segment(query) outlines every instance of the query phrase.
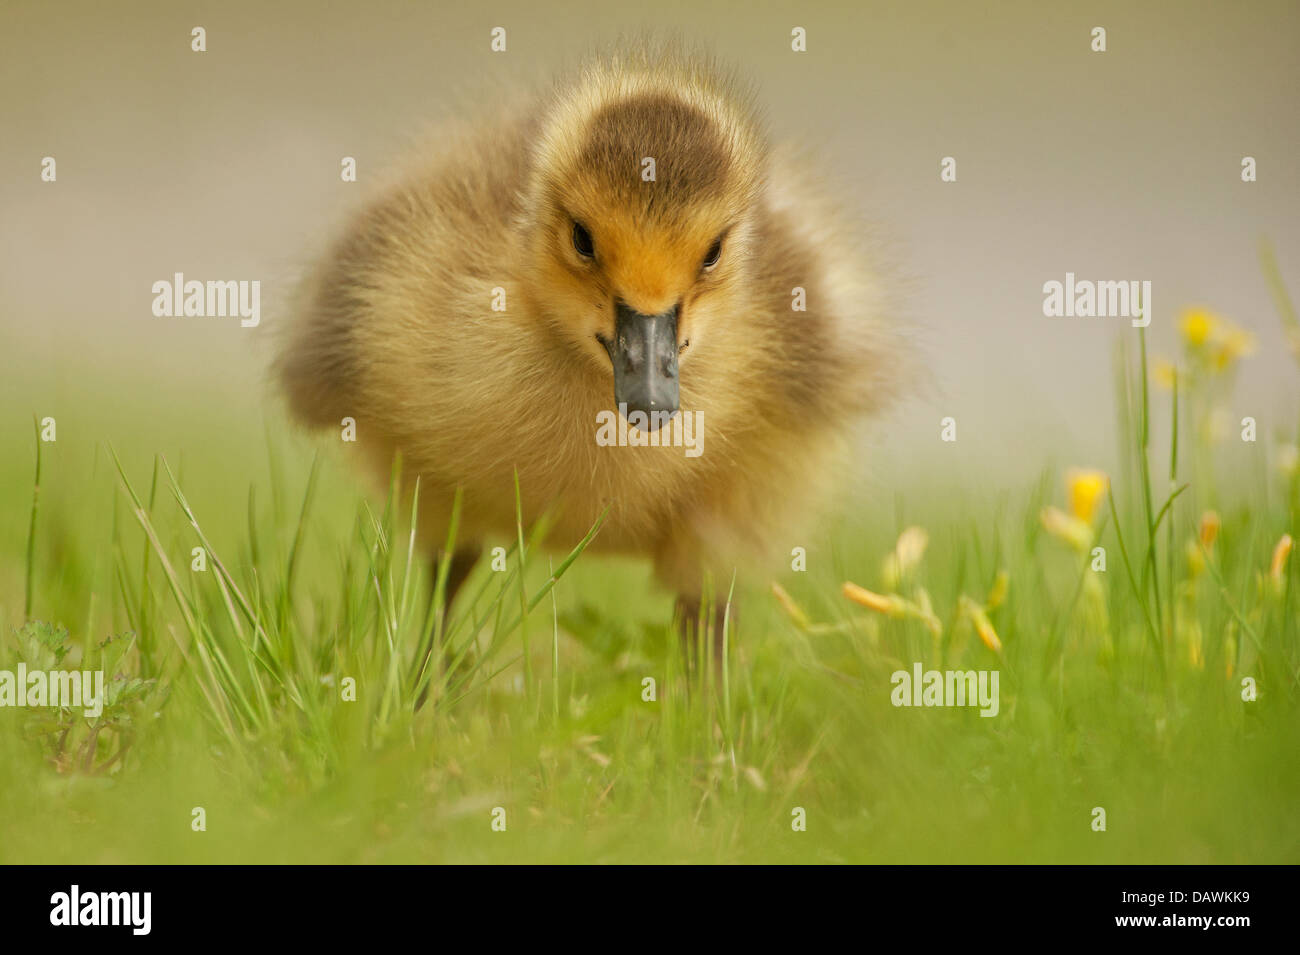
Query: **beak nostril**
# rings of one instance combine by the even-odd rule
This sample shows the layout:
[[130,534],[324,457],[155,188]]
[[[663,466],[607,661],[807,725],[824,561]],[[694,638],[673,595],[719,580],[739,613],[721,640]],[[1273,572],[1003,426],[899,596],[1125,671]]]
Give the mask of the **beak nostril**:
[[609,349],[613,360],[615,402],[621,411],[663,414],[677,411],[679,398],[677,376],[677,307],[656,315],[642,314],[619,302],[616,309],[616,341]]

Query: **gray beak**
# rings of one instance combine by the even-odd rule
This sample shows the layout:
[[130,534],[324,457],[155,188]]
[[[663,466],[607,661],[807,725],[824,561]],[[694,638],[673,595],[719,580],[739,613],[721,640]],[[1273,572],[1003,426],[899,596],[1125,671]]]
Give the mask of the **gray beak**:
[[[678,355],[677,332],[678,306],[654,316],[640,314],[619,302],[616,311],[615,341],[604,343],[613,364],[615,401],[621,414],[640,430],[653,431],[669,421],[679,410]],[[639,414],[635,420],[630,416],[635,412],[643,412],[645,420],[644,425]]]

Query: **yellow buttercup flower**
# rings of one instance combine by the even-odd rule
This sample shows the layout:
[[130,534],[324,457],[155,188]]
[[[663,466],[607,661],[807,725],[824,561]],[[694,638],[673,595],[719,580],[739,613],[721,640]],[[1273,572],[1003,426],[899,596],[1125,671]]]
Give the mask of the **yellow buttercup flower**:
[[1184,310],[1180,323],[1180,328],[1184,339],[1193,349],[1199,349],[1211,338],[1219,324],[1219,318],[1207,310],[1198,308]]
[[[1240,359],[1254,353],[1256,346],[1255,336],[1234,323],[1203,308],[1188,308],[1183,311],[1179,324],[1182,337],[1191,350],[1199,354],[1214,372],[1223,372]],[[1158,384],[1163,384],[1163,377],[1167,374],[1172,374],[1172,369],[1162,368],[1158,360],[1152,371]]]
[[1067,486],[1070,510],[1076,518],[1090,525],[1093,523],[1098,503],[1107,490],[1109,483],[1107,475],[1102,471],[1074,469],[1067,473]]

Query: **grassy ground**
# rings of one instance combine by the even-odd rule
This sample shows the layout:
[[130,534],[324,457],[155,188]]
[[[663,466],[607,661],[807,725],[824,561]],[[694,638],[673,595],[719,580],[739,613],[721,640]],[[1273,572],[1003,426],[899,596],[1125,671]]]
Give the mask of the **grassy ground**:
[[[1190,330],[1179,396],[1181,449],[1171,475],[1169,446],[1141,453],[1148,414],[1168,431],[1172,396],[1146,379],[1136,337],[1119,360],[1125,411],[1116,429],[1123,462],[1110,477],[1045,470],[1040,481],[987,493],[940,481],[912,486],[888,506],[839,516],[834,532],[809,539],[807,572],[737,590],[743,613],[725,671],[688,685],[670,623],[671,605],[639,563],[547,554],[524,529],[523,586],[516,539],[501,574],[480,565],[449,617],[423,615],[434,579],[409,547],[410,512],[363,496],[336,450],[322,453],[277,423],[227,417],[185,400],[146,401],[139,390],[86,386],[35,412],[56,416],[57,441],[40,443],[40,488],[33,507],[36,435],[10,407],[0,451],[1,668],[36,667],[66,649],[63,665],[103,666],[115,678],[101,719],[50,710],[0,709],[0,860],[83,862],[920,861],[1299,862],[1300,572],[1280,541],[1296,532],[1300,481],[1262,450],[1244,473],[1214,473],[1213,437],[1202,427],[1225,371]],[[892,706],[890,674],[918,660],[928,668],[998,669],[1001,712]],[[419,673],[417,649],[433,640],[459,661]],[[193,547],[205,547],[207,570],[192,570]],[[841,590],[846,580],[867,588],[854,603]],[[1256,682],[1258,699],[1243,701],[1243,677]],[[1106,809],[1106,831],[1093,831],[1095,806]],[[806,832],[791,828],[796,806],[806,811]],[[1094,571],[1096,545],[1106,548],[1106,571]],[[656,679],[656,700],[644,700],[644,678]],[[206,831],[194,831],[194,808],[204,809]]]

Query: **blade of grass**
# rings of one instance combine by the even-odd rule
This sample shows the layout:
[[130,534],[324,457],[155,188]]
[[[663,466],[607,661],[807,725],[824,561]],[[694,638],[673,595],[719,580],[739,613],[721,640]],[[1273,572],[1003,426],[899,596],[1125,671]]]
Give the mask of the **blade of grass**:
[[24,619],[30,620],[32,616],[35,573],[35,546],[41,482],[42,452],[42,443],[39,420],[33,415],[36,444],[35,475],[26,549],[26,571],[24,613]]
[[[423,700],[425,691],[430,684],[438,682],[446,616],[446,588],[459,531],[459,525],[463,499],[463,489],[458,486],[454,493],[446,540],[438,561],[430,605],[426,614],[426,624],[418,645],[415,660],[420,661],[413,677],[414,697],[417,701]],[[427,673],[431,662],[435,668],[433,673]]]
[[[552,614],[552,718],[554,723],[558,724],[560,717],[559,647],[558,605],[556,592],[553,588],[551,592]],[[553,561],[548,560],[548,568],[551,576],[555,575]]]
[[533,680],[528,631],[528,604],[526,581],[527,552],[525,546],[523,532],[523,516],[519,476],[517,467],[514,471],[514,486],[518,556],[520,570],[519,577],[520,620],[519,624],[523,651],[524,678],[526,698],[531,702],[533,693]]
[[1156,529],[1153,503],[1149,456],[1150,430],[1150,409],[1145,327],[1139,329],[1140,355],[1141,410],[1139,460],[1147,537],[1147,558],[1144,562],[1142,581],[1143,594],[1151,585],[1155,603],[1155,619],[1163,635],[1164,620],[1156,551]]
[[286,570],[280,590],[277,611],[277,631],[283,633],[287,625],[289,612],[292,602],[292,593],[299,565],[299,556],[302,549],[308,514],[315,495],[319,469],[319,453],[313,459],[286,564]]
[[1120,519],[1115,502],[1112,488],[1108,485],[1107,494],[1110,508],[1122,557],[1130,584],[1133,596],[1142,612],[1148,635],[1157,658],[1162,675],[1166,672],[1162,644],[1157,634],[1144,598],[1136,579],[1125,542]]
[[[1165,510],[1170,510],[1175,499],[1187,486],[1177,490],[1179,428],[1179,382],[1176,367],[1173,372],[1171,404],[1171,442],[1169,472],[1169,484],[1171,495],[1157,519],[1157,525],[1164,516]],[[1170,624],[1169,628],[1171,636],[1177,633],[1177,608],[1175,575],[1176,571],[1175,522],[1171,512],[1167,532],[1167,565],[1166,570]]]

